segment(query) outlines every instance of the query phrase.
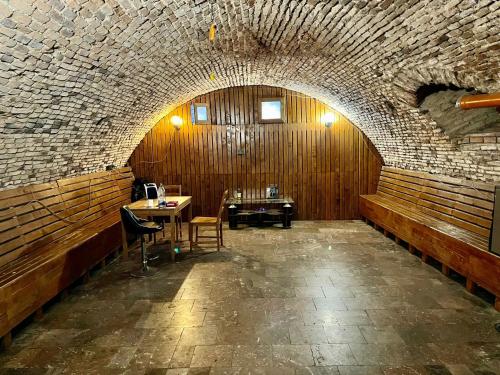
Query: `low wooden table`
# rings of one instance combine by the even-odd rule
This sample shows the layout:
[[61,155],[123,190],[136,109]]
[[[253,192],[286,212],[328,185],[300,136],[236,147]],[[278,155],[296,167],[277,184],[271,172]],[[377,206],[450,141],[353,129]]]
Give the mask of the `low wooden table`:
[[[238,223],[244,222],[261,226],[267,224],[282,223],[284,228],[291,228],[291,218],[293,214],[293,207],[294,201],[288,197],[271,199],[261,198],[229,198],[226,202],[228,209],[229,229],[235,229],[238,227]],[[253,207],[250,209],[242,209],[241,206],[248,206]],[[282,206],[279,208],[273,208],[273,206]]]
[[[175,201],[179,204],[175,207],[158,207],[158,199],[153,200],[153,207],[148,206],[148,199],[142,199],[132,203],[127,206],[134,214],[140,217],[170,217],[171,228],[170,229],[170,251],[172,260],[175,260],[175,249],[176,231],[175,218],[184,208],[188,208],[188,222],[192,221],[192,206],[191,202],[192,198],[191,196],[167,196],[164,201]],[[124,258],[126,259],[128,255],[128,247],[125,229],[122,221],[122,237]]]

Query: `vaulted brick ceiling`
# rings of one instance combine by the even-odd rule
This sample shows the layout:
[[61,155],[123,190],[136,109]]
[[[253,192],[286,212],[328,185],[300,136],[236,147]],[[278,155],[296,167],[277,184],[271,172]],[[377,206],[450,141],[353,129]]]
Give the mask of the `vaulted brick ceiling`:
[[[342,112],[371,138],[387,164],[480,179],[497,179],[500,174],[500,153],[497,145],[471,148],[450,140],[436,125],[428,114],[415,107],[415,89],[424,83],[442,83],[488,91],[499,91],[500,2],[476,0],[359,0],[355,1],[201,0],[11,0],[0,2],[0,139],[3,151],[0,155],[0,187],[51,180],[61,176],[103,169],[106,164],[124,164],[135,147],[156,120],[177,105],[197,95],[227,86],[254,84],[275,85],[299,91],[318,98]],[[206,36],[212,20],[218,25],[217,39],[212,45]],[[215,71],[215,82],[208,79],[211,71]]]

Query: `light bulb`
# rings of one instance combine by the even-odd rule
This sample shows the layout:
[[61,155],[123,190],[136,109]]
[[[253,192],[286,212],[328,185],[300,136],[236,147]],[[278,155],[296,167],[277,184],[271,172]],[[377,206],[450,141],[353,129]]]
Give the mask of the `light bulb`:
[[330,128],[337,120],[337,115],[331,112],[328,112],[324,114],[321,120],[321,122],[326,126],[324,127]]
[[171,117],[171,122],[175,129],[178,130],[180,129],[183,123],[182,117],[175,115]]

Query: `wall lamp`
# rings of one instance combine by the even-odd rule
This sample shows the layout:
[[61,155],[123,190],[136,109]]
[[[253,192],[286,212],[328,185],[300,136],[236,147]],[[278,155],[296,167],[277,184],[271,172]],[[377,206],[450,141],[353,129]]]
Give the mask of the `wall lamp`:
[[322,116],[321,121],[325,126],[326,128],[330,128],[338,119],[337,115],[331,112],[327,112]]
[[181,117],[179,116],[175,115],[171,117],[171,123],[176,130],[180,130],[183,124],[183,121]]

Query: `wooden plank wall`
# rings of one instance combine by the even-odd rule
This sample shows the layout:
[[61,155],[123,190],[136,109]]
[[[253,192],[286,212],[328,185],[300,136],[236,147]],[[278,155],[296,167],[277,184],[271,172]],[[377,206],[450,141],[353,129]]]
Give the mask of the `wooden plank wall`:
[[[290,196],[296,201],[296,219],[322,220],[359,218],[358,204],[359,194],[375,194],[382,164],[382,160],[375,148],[364,134],[338,113],[339,121],[327,129],[321,122],[321,117],[327,112],[336,112],[319,101],[296,92],[280,88],[261,86],[247,86],[223,89],[200,96],[174,110],[157,123],[141,142],[131,156],[129,162],[136,177],[143,177],[151,181],[167,184],[182,184],[184,194],[193,195],[194,215],[212,215],[216,213],[223,190],[241,188],[246,197],[264,197],[267,184],[278,184],[280,194]],[[277,124],[258,124],[258,98],[283,96],[285,100],[285,122]],[[193,102],[208,103],[212,125],[192,125],[189,105]],[[184,121],[180,131],[175,131],[170,123],[172,115],[179,115]]]

